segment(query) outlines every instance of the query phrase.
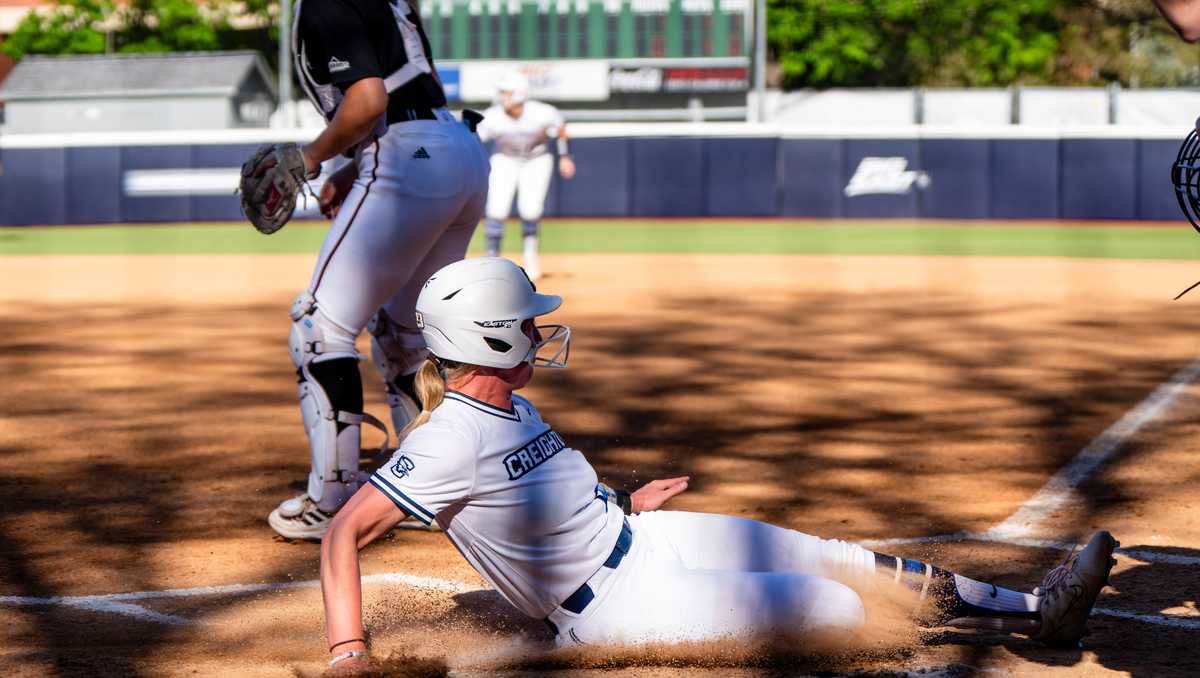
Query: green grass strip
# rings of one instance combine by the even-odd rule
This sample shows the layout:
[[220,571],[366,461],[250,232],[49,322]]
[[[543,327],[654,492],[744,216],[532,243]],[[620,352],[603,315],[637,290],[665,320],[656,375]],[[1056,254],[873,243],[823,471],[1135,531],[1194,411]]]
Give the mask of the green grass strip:
[[[1200,260],[1200,237],[1186,227],[1066,223],[918,222],[829,222],[754,220],[655,221],[651,220],[550,221],[543,225],[542,251],[548,253],[749,254],[1008,256]],[[0,227],[0,255],[97,254],[316,254],[328,229],[326,224],[303,222],[292,224],[272,236],[264,236],[242,223],[99,226],[89,227]],[[516,253],[521,249],[520,227],[514,224],[505,229],[505,252]],[[476,253],[482,249],[483,232],[478,229],[471,247]]]

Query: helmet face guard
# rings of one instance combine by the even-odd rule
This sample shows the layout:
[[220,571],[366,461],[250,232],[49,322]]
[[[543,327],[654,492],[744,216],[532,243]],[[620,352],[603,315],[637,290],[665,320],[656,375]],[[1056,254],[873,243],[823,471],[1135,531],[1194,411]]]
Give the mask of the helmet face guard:
[[1181,209],[1195,230],[1200,231],[1200,136],[1194,128],[1189,133],[1181,145],[1176,159],[1171,171],[1171,178],[1175,188],[1175,194]]
[[530,348],[526,361],[535,368],[565,368],[568,363],[571,332],[569,326],[560,325],[540,325],[536,327],[544,338]]

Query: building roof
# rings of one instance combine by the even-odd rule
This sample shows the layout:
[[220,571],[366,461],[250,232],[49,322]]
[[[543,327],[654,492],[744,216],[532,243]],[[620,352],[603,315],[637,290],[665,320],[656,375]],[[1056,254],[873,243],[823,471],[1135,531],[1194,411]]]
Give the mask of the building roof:
[[275,90],[274,82],[261,55],[255,51],[151,54],[121,54],[54,56],[25,56],[15,67],[0,89],[0,98],[8,101],[106,97],[120,97],[232,95],[256,69],[274,97]]

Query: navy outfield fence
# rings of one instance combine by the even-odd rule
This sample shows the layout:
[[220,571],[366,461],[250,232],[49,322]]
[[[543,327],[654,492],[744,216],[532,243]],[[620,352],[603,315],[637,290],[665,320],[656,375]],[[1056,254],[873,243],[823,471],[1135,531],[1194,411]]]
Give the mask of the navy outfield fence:
[[[763,124],[572,124],[572,145],[579,172],[572,181],[554,180],[548,200],[547,215],[565,217],[742,217],[1144,220],[1176,220],[1179,214],[1168,173],[1183,135],[1169,129],[1111,127],[1041,132],[1024,128],[957,129],[914,126],[884,129],[781,129]],[[284,140],[306,141],[314,130],[221,130],[200,132],[6,136],[0,139],[0,224],[8,226],[238,220],[241,216],[234,189],[240,164],[260,142]],[[302,216],[317,216],[312,201]]]

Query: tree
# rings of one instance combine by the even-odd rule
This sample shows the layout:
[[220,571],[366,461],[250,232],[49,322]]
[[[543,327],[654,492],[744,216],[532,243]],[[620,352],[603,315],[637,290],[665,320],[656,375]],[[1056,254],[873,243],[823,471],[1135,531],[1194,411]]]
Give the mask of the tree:
[[268,21],[279,5],[268,0],[251,0],[235,3],[230,0],[218,0],[201,5],[191,0],[131,0],[117,4],[110,0],[60,0],[50,11],[33,11],[27,14],[10,37],[0,47],[10,58],[19,59],[26,53],[47,54],[78,54],[114,52],[146,52],[205,51],[229,48],[231,43],[239,47],[246,42],[257,43],[266,29],[261,29],[252,36],[241,36],[230,27],[228,19],[236,11],[240,10]]
[[209,51],[221,49],[218,32],[225,24],[225,18],[205,16],[196,2],[189,0],[131,0],[120,11],[120,29],[117,40],[117,51],[156,53],[178,51]]
[[1062,27],[1057,12],[1060,3],[1053,0],[987,1],[950,0],[937,4],[937,9],[927,6],[916,19],[916,23],[905,44],[910,71],[921,84],[936,86],[1001,86],[1019,82],[1047,82],[1052,79],[1056,54],[1059,50]]
[[52,11],[44,13],[32,11],[27,14],[8,38],[0,46],[0,50],[15,61],[27,53],[50,54],[76,54],[105,53],[107,45],[106,32],[100,28],[104,20],[113,10],[111,3],[106,0],[61,0]]
[[1061,26],[1056,10],[1060,3],[1053,0],[769,0],[769,43],[778,60],[786,84],[793,86],[909,86],[919,84],[944,85],[997,85],[1022,80],[1043,81],[1052,75]]

